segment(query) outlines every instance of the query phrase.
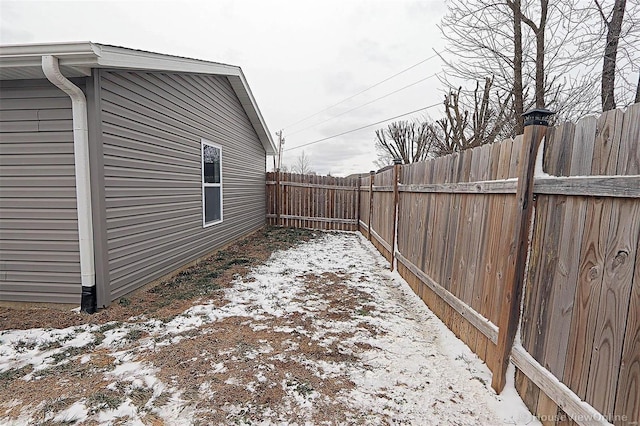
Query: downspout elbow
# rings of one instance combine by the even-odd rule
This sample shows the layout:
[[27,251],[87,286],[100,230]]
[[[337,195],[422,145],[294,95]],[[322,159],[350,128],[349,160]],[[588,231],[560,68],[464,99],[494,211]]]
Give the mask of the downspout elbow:
[[57,57],[45,54],[42,58],[42,69],[48,80],[63,91],[71,98],[72,104],[73,126],[74,154],[79,243],[81,278],[82,287],[81,310],[88,313],[96,312],[96,288],[94,254],[93,225],[91,202],[91,192],[89,158],[89,147],[87,109],[87,102],[83,91],[61,74]]

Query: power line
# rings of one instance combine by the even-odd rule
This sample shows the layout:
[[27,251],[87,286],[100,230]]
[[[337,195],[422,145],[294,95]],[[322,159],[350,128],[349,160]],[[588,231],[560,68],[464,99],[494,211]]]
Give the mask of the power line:
[[321,142],[340,136],[351,133],[386,122],[387,121],[395,119],[418,112],[438,106],[443,103],[439,102],[416,110],[415,110],[392,117],[354,129],[349,130],[341,133],[320,139],[300,145],[286,149],[284,151],[289,151],[307,146]]
[[387,94],[377,98],[353,108],[331,117],[320,122],[315,124],[311,125],[287,135],[288,136],[292,136],[299,133],[311,128],[327,122],[341,116],[368,105],[392,95],[422,82],[428,79],[432,78],[438,74],[434,73],[429,76],[396,90]]
[[349,100],[387,81],[416,67],[421,64],[430,60],[438,56],[437,53],[405,69],[370,86],[355,94],[342,100],[323,109],[315,113],[305,117],[295,122],[283,127],[284,128],[288,128],[307,120],[340,104]]

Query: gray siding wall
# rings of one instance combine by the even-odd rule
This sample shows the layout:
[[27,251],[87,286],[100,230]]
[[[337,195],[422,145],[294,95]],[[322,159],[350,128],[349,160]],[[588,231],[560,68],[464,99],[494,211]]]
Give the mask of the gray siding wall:
[[[107,237],[110,290],[113,300],[205,254],[265,225],[265,151],[227,79],[222,77],[194,75],[113,71],[101,71],[100,87]],[[223,146],[223,222],[206,228],[202,226],[201,172],[201,137]]]
[[0,82],[0,300],[72,303],[79,303],[81,291],[74,166],[71,102],[68,96],[47,80]]

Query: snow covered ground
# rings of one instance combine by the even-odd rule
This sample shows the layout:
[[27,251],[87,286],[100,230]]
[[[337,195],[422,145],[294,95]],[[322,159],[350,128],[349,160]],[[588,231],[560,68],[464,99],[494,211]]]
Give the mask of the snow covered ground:
[[381,424],[456,425],[539,424],[528,411],[513,388],[513,369],[505,392],[498,397],[490,388],[491,376],[487,367],[432,314],[398,274],[389,272],[387,263],[361,235],[352,233],[328,233],[292,249],[274,253],[270,260],[234,282],[217,301],[202,300],[181,314],[169,319],[134,317],[128,321],[54,329],[6,330],[0,332],[0,384],[0,423],[18,425],[38,423],[93,424],[325,424]]

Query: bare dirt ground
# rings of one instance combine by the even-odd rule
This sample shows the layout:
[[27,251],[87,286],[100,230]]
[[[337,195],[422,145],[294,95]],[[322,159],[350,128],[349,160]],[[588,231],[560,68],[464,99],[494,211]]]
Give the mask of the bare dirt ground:
[[[396,275],[388,272],[386,263],[360,235],[350,233],[317,233],[297,230],[269,228],[218,253],[198,265],[158,285],[122,299],[109,308],[92,316],[55,310],[0,310],[0,424],[154,424],[446,424],[457,425],[519,423],[500,412],[500,399],[488,388],[488,372],[452,334],[444,336],[443,327]],[[523,409],[515,414],[527,417]]]

